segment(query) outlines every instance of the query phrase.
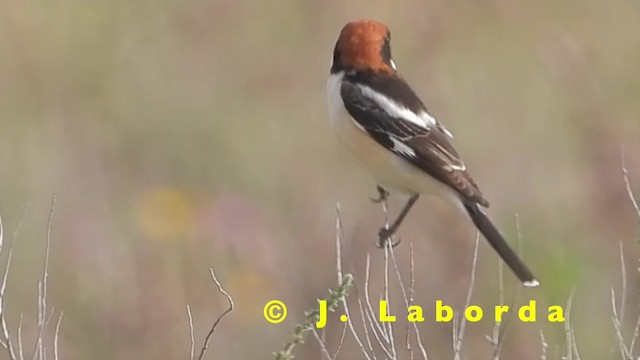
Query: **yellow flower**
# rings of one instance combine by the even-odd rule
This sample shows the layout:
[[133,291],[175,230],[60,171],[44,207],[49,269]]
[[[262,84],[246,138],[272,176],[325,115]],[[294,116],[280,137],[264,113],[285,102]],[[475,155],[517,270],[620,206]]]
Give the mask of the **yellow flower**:
[[138,203],[136,216],[138,224],[143,233],[153,238],[166,240],[175,239],[176,237],[183,236],[192,230],[195,223],[195,212],[193,204],[185,193],[176,189],[166,188],[157,188],[144,193]]

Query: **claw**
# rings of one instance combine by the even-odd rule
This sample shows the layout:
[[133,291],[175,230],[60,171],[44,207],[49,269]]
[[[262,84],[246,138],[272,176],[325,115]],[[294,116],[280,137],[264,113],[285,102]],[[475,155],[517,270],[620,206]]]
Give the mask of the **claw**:
[[372,202],[377,204],[382,202],[383,200],[383,199],[379,197],[375,198],[371,197],[368,199]]
[[386,201],[389,195],[389,192],[385,190],[385,189],[378,185],[376,189],[377,189],[378,193],[378,197],[376,198],[370,198],[371,201],[375,203],[380,203]]
[[395,248],[395,247],[399,245],[401,241],[401,237],[396,237],[391,229],[384,227],[382,228],[381,228],[378,234],[379,235],[379,239],[377,243],[376,242],[376,247],[380,248],[381,249],[385,247],[386,246],[387,242],[391,242],[391,247]]

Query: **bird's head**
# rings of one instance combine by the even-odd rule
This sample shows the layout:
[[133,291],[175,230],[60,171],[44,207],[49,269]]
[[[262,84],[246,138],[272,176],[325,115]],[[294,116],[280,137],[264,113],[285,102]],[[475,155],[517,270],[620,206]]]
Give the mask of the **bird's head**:
[[333,60],[331,71],[333,73],[346,70],[369,71],[391,74],[395,74],[395,65],[391,57],[390,42],[390,33],[388,27],[382,23],[374,20],[358,20],[346,24],[341,31],[334,49]]

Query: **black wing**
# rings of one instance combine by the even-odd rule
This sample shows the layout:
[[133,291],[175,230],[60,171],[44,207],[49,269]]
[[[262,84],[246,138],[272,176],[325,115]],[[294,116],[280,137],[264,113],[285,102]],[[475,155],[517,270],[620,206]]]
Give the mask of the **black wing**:
[[[391,114],[380,101],[370,94],[374,92],[383,95],[400,107],[417,114],[422,112],[427,113],[426,108],[409,86],[402,78],[391,76],[346,77],[342,82],[341,93],[347,111],[363,129],[379,143],[458,192],[463,198],[484,206],[489,206],[488,202],[483,196],[475,182],[467,172],[464,164],[459,155],[449,140],[450,136],[440,124],[436,123],[429,126],[421,126],[396,114]],[[374,88],[368,84],[375,84]]]

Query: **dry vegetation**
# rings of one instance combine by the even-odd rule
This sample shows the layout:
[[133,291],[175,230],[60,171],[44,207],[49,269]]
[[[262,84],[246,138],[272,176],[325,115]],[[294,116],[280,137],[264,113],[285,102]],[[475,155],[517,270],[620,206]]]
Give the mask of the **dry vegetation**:
[[[305,322],[297,325],[293,333],[281,351],[274,353],[275,360],[290,360],[295,358],[294,351],[296,346],[304,343],[310,331],[320,347],[319,359],[340,360],[340,352],[346,341],[352,340],[360,351],[363,359],[374,360],[379,358],[392,359],[429,359],[428,351],[423,343],[418,322],[402,324],[378,322],[377,302],[371,301],[370,286],[371,279],[370,254],[366,257],[364,288],[356,291],[353,302],[357,303],[357,313],[348,304],[348,292],[355,280],[351,273],[343,274],[342,241],[344,234],[339,204],[336,208],[336,262],[337,286],[326,299],[328,311],[333,313],[339,309],[349,317],[340,330],[336,327],[322,328],[320,335],[315,325],[319,318],[319,308],[305,312]],[[383,288],[375,299],[385,300],[389,303],[400,295],[404,310],[416,304],[414,296],[416,277],[413,244],[409,243],[410,255],[408,284],[403,278],[396,257],[394,247],[388,242],[383,250],[384,264],[382,271]],[[636,342],[640,342],[640,315],[638,315],[631,333],[626,335],[625,322],[628,277],[623,246],[620,242],[620,260],[621,278],[620,303],[616,299],[615,287],[611,287],[612,320],[616,345],[621,359],[632,360],[640,358],[640,350],[635,350]],[[25,360],[21,313],[16,333],[12,333],[7,322],[6,313],[6,286],[11,263],[13,248],[22,220],[17,224],[11,244],[5,245],[3,223],[0,215],[0,259],[5,258],[6,264],[0,287],[0,343],[11,360]],[[55,197],[53,197],[47,226],[46,247],[42,278],[38,283],[38,320],[31,358],[41,360],[47,357],[46,341],[49,324],[55,308],[47,309],[47,298],[48,265],[51,240],[51,222],[54,211]],[[213,321],[196,356],[196,344],[191,307],[187,305],[190,344],[189,349],[189,360],[204,359],[212,337],[224,317],[235,309],[234,299],[223,287],[212,268],[210,268],[211,278],[217,289],[228,301],[229,307]],[[573,359],[582,359],[571,318],[571,314],[575,292],[574,288],[564,307],[566,313],[564,349],[550,358]],[[463,349],[467,320],[460,309],[455,309],[452,327],[452,359],[463,360]],[[503,322],[496,322],[491,335],[484,335],[494,360],[500,360],[504,341],[510,322],[518,321],[510,316]],[[480,234],[476,235],[467,295],[462,310],[472,305],[472,296],[475,286]],[[629,199],[640,224],[640,208],[631,186],[626,165],[622,155],[622,174]],[[58,341],[63,312],[60,312],[52,338],[52,353],[55,360],[59,359]],[[499,299],[497,305],[505,305],[503,262],[499,261]],[[549,344],[541,328],[539,359],[546,360]],[[334,350],[330,350],[326,336],[328,330],[341,334]],[[389,227],[387,203],[383,201],[382,206],[385,217],[385,226]],[[390,294],[391,282],[395,283],[400,290],[399,294]],[[518,240],[523,239],[518,225]],[[640,294],[636,294],[638,302],[636,306],[640,306]],[[517,292],[511,302],[511,306],[516,302]]]
[[[306,333],[307,342],[289,351],[300,359],[384,357],[444,358],[593,359],[638,356],[638,262],[640,255],[637,207],[629,206],[640,180],[640,5],[636,0],[450,1],[207,1],[57,1],[4,1],[0,7],[0,206],[3,228],[2,257],[2,344],[9,349],[0,358],[123,359],[176,359],[188,356],[221,359],[262,359],[281,349],[327,289],[337,289],[336,272],[353,275],[353,285],[323,331]],[[373,240],[384,215],[366,199],[376,191],[373,182],[338,148],[327,121],[325,86],[330,52],[340,27],[350,18],[377,18],[392,27],[394,61],[435,115],[454,133],[458,148],[492,206],[489,213],[544,283],[540,289],[522,290],[482,240],[474,247],[474,228],[451,207],[422,198],[400,229],[403,242],[391,252],[376,249]],[[469,301],[486,309],[501,303],[519,306],[534,298],[542,308],[571,301],[570,322],[523,324],[513,318],[499,327],[491,321],[434,323],[431,308],[437,298],[459,310]],[[402,321],[386,328],[373,323],[370,308],[388,294],[391,312],[400,315],[408,302],[423,305],[427,321],[414,327]],[[275,298],[287,303],[288,320],[275,326],[262,319],[263,304]],[[340,269],[336,270],[334,203],[342,204]],[[228,298],[216,291],[208,270],[213,265],[220,287],[234,299],[231,313]],[[620,176],[620,146],[625,152],[626,176]],[[338,317],[348,309],[352,322],[343,326]],[[56,194],[55,212],[49,224],[50,196]],[[391,198],[389,213],[395,214],[400,204]]]
[[[360,351],[362,359],[429,359],[428,350],[424,345],[420,333],[420,327],[417,322],[399,324],[390,322],[382,323],[378,321],[379,314],[377,301],[372,302],[369,289],[371,277],[370,254],[367,255],[364,283],[364,296],[356,290],[356,302],[360,317],[357,323],[352,318],[343,287],[342,260],[341,253],[343,232],[341,215],[338,205],[336,220],[336,266],[338,277],[338,288],[339,300],[343,303],[342,311],[349,316],[341,331],[337,325],[328,330],[323,328],[321,337],[313,326],[317,318],[310,316],[304,326],[311,330],[320,347],[319,358],[329,360],[340,359],[339,353],[345,342],[350,340],[344,336],[349,333]],[[620,358],[624,360],[633,360],[640,359],[640,345],[637,351],[635,347],[640,338],[640,313],[635,321],[632,330],[625,329],[625,311],[630,307],[640,308],[640,289],[636,286],[633,293],[629,295],[627,285],[629,278],[625,262],[623,246],[620,242],[620,256],[621,288],[618,292],[622,301],[617,302],[615,286],[611,286],[612,332],[618,352],[611,351],[610,358]],[[403,279],[395,254],[394,248],[388,243],[384,250],[383,288],[374,299],[396,300],[400,294],[400,301],[405,309],[417,304],[414,297],[414,288],[416,279],[413,246],[409,243],[410,255],[408,290]],[[539,329],[540,349],[536,355],[529,353],[529,358],[550,359],[591,359],[596,357],[580,352],[571,318],[571,312],[575,297],[575,288],[563,305],[566,320],[563,324],[566,337],[557,344],[548,344],[543,329]],[[479,233],[475,239],[469,286],[464,306],[456,311],[453,321],[452,332],[452,351],[450,357],[456,360],[463,359],[463,346],[467,321],[465,316],[461,316],[462,310],[468,308],[472,303],[472,296],[475,286],[478,255]],[[519,321],[510,315],[505,322],[495,323],[492,333],[484,336],[491,351],[491,360],[508,359],[501,356],[504,340],[509,330],[509,323]],[[640,208],[632,189],[623,155],[622,160],[622,173],[630,203],[637,214],[637,218],[640,224]],[[499,298],[495,305],[505,305],[503,270],[503,263],[499,260]],[[325,336],[327,330],[341,334],[334,351],[330,351]],[[286,352],[277,352],[275,360],[294,359],[290,343],[286,343]],[[393,280],[401,291],[390,296],[390,273]],[[297,343],[304,343],[304,337],[297,326],[294,335],[297,339]],[[628,298],[635,298],[637,304],[629,305],[624,301]],[[550,346],[555,349],[554,354],[547,354]],[[383,210],[387,219],[387,206],[383,203]],[[510,302],[512,306],[516,301],[517,293]],[[518,226],[518,238],[521,242],[520,228]],[[352,274],[348,274],[350,287]],[[393,330],[395,326],[396,330],[395,336]]]

